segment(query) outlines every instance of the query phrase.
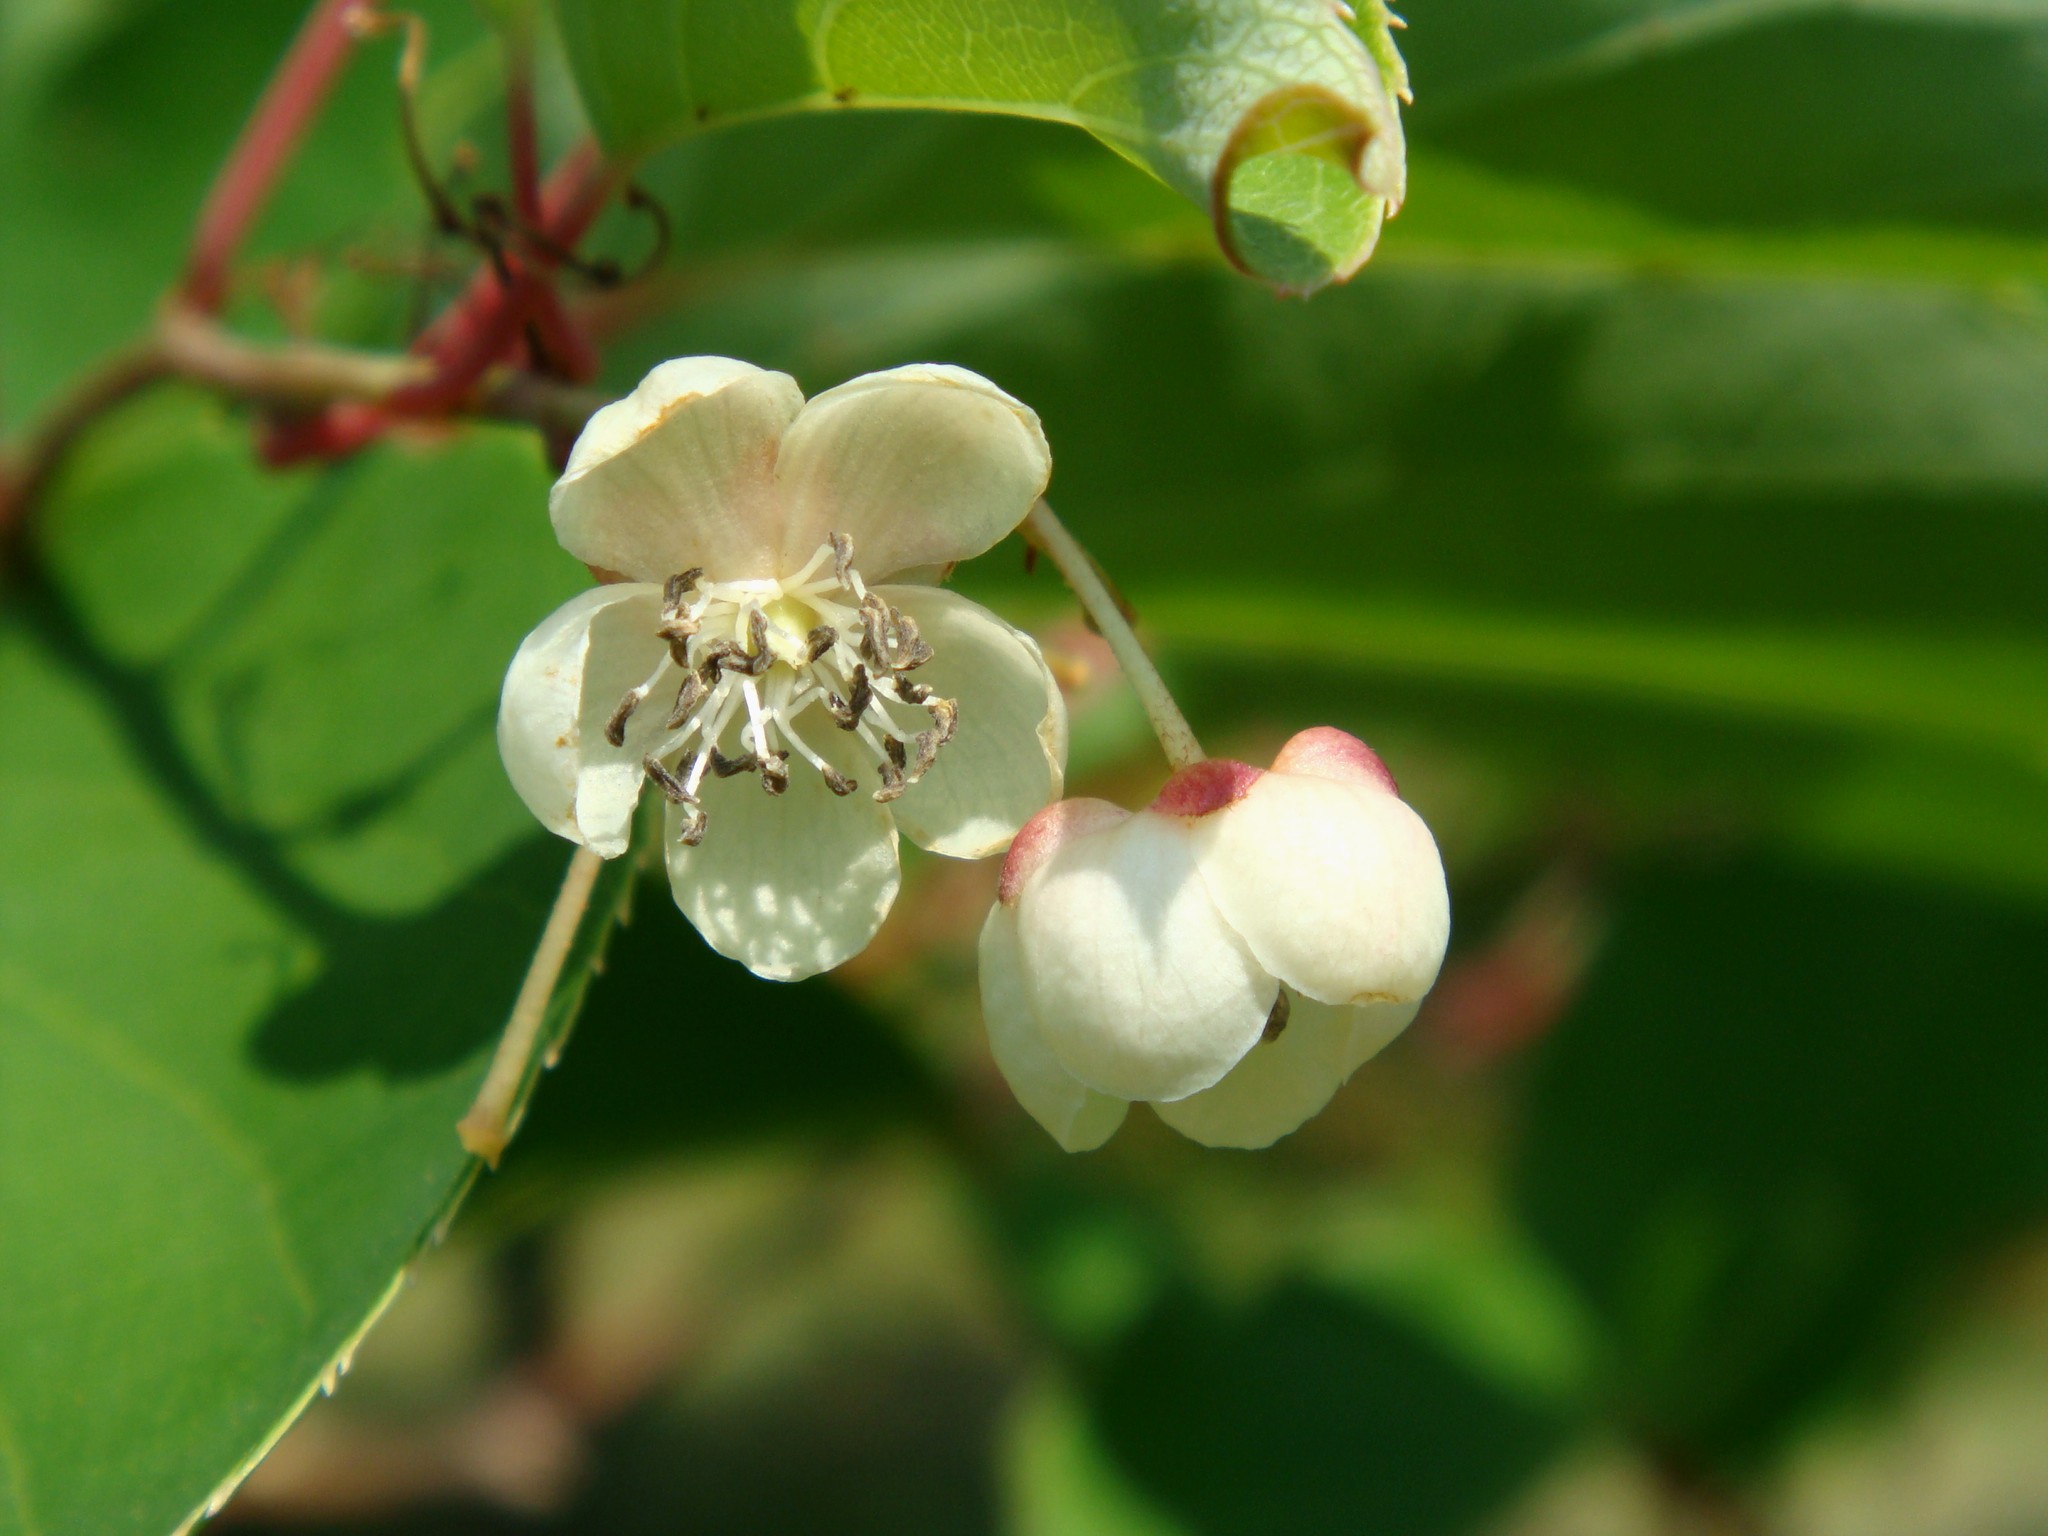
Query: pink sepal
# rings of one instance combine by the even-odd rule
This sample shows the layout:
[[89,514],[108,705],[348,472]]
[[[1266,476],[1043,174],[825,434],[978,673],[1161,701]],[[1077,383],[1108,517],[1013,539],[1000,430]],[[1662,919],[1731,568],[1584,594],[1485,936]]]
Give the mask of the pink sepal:
[[1203,817],[1241,800],[1264,771],[1240,761],[1225,759],[1208,759],[1177,772],[1168,779],[1149,809],[1157,813],[1187,817]]
[[1130,812],[1110,802],[1092,798],[1076,798],[1057,801],[1038,812],[1018,831],[1004,859],[998,891],[1000,901],[1007,906],[1014,906],[1026,882],[1066,839],[1102,830],[1127,818]]
[[1398,784],[1380,757],[1362,741],[1334,727],[1320,726],[1300,731],[1283,746],[1273,761],[1272,771],[1317,776],[1339,781],[1370,785],[1399,796]]

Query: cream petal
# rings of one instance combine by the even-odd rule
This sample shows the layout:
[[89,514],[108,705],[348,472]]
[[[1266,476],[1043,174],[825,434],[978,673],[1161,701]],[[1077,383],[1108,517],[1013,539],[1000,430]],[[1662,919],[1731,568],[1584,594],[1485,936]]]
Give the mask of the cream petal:
[[1168,1125],[1197,1141],[1213,1147],[1262,1148],[1287,1135],[1323,1109],[1351,1074],[1404,1028],[1419,1009],[1415,1003],[1344,1007],[1293,997],[1288,1025],[1276,1039],[1259,1043],[1219,1084],[1186,1098],[1154,1106]]
[[[602,737],[603,727],[624,691],[644,679],[660,659],[660,646],[653,633],[662,593],[647,584],[625,583],[587,589],[561,606],[525,638],[514,658],[502,688],[497,734],[502,759],[515,790],[547,829],[611,858],[624,851],[626,826],[639,791],[638,751],[612,748]],[[621,755],[635,765],[627,783],[614,783]]]
[[917,681],[959,704],[958,729],[923,779],[911,786],[893,806],[897,824],[918,846],[953,858],[982,858],[1000,851],[1029,818],[1060,795],[1067,749],[1067,718],[1063,698],[1035,642],[974,602],[940,588],[891,586],[878,589],[879,594],[911,616],[934,651],[933,659],[914,674]]
[[851,537],[856,565],[871,582],[917,566],[945,566],[981,553],[1015,529],[1047,486],[1051,468],[1050,452],[1035,413],[975,373],[945,365],[916,365],[862,376],[816,396],[804,406],[784,437],[778,473],[788,520],[781,552],[785,567],[798,565],[834,531]]
[[1307,774],[1271,772],[1261,775],[1238,801],[1193,823],[1203,876],[1217,907],[1263,968],[1312,999],[1339,1004],[1416,1001],[1434,984],[1449,937],[1449,905],[1441,859],[1426,825],[1402,800],[1380,788]]
[[1127,1102],[1092,1090],[1064,1070],[1044,1041],[1029,1008],[1019,957],[1015,914],[1000,904],[992,907],[982,931],[979,946],[982,1009],[994,1061],[1022,1107],[1068,1152],[1090,1151],[1106,1142],[1126,1117]]
[[1258,1041],[1278,989],[1219,915],[1195,865],[1195,849],[1184,822],[1143,811],[1101,831],[1064,839],[1024,885],[1015,905],[1027,994],[1044,1038],[1065,1070],[1095,1089],[1128,1100],[1177,1099],[1213,1085]]
[[576,441],[565,470],[550,494],[550,512],[559,541],[570,553],[594,567],[653,582],[700,565],[721,580],[773,575],[784,526],[774,477],[784,431],[804,403],[798,385],[786,375],[723,357],[691,357],[663,363],[650,372],[631,394],[597,411]]
[[712,948],[770,980],[797,980],[834,968],[867,947],[893,902],[899,886],[896,834],[889,812],[864,793],[836,798],[818,775],[795,764],[786,794],[770,797],[755,774],[705,781],[702,791],[707,833],[698,847],[684,846],[676,836],[677,814],[671,809],[665,845],[672,891],[679,906]]

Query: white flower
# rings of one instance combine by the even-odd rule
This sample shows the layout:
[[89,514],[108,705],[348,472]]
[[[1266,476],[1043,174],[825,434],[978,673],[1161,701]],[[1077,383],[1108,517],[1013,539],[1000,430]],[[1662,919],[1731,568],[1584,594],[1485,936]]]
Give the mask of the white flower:
[[795,979],[835,967],[868,944],[898,890],[897,830],[937,853],[970,859],[999,851],[1024,821],[1061,791],[1067,727],[1061,697],[1034,643],[978,605],[913,577],[983,552],[1016,527],[1046,487],[1051,459],[1035,413],[976,375],[954,367],[918,365],[860,377],[806,402],[790,377],[721,357],[668,361],[589,421],[550,497],[552,521],[565,549],[615,581],[572,598],[526,637],[504,681],[497,738],[513,786],[547,828],[608,858],[624,853],[644,781],[668,798],[666,857],[675,900],[712,946],[769,979]]
[[1352,1072],[1407,1026],[1436,977],[1449,935],[1449,907],[1441,861],[1427,826],[1402,800],[1378,755],[1343,731],[1316,727],[1290,739],[1267,772],[1227,759],[1202,762],[1173,776],[1152,806],[1133,814],[1101,800],[1070,800],[1048,807],[1024,827],[1004,864],[1000,898],[981,932],[981,992],[994,1058],[1022,1104],[1068,1151],[1092,1149],[1114,1133],[1131,1101],[1148,1101],[1171,1126],[1210,1146],[1265,1147],[1321,1110]]

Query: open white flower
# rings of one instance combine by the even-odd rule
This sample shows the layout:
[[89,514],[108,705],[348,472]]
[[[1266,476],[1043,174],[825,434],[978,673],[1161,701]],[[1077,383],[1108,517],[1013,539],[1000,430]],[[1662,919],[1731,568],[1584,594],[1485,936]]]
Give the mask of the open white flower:
[[1101,800],[1070,800],[1048,807],[1024,827],[1005,861],[1000,896],[981,933],[981,993],[994,1058],[1022,1104],[1067,1150],[1087,1150],[1109,1139],[1132,1101],[1148,1101],[1172,1127],[1211,1146],[1265,1147],[1321,1110],[1347,1078],[1409,1023],[1436,977],[1449,936],[1449,907],[1441,861],[1426,825],[1402,800],[1377,754],[1342,731],[1316,727],[1289,740],[1268,771],[1225,759],[1202,762],[1175,775],[1151,806],[1134,814]]
[[897,829],[937,853],[970,859],[1000,851],[1023,822],[1061,791],[1067,722],[1059,692],[1033,642],[980,606],[930,584],[875,585],[887,576],[941,568],[985,551],[1018,525],[1047,485],[1051,459],[1035,413],[974,373],[932,364],[864,375],[806,402],[791,378],[727,358],[668,361],[588,423],[551,495],[551,515],[562,546],[600,572],[624,578],[575,596],[526,637],[504,681],[497,738],[513,786],[544,825],[608,858],[625,852],[642,784],[651,780],[668,800],[666,858],[676,902],[714,948],[770,979],[796,979],[837,966],[870,941],[898,890]]

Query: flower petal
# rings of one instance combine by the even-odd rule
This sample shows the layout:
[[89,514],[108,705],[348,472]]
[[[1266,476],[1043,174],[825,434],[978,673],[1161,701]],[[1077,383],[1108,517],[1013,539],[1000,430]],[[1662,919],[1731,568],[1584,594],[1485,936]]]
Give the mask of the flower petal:
[[1287,1026],[1276,1039],[1259,1043],[1218,1085],[1180,1100],[1154,1105],[1162,1120],[1186,1136],[1209,1146],[1254,1149],[1268,1146],[1321,1111],[1358,1066],[1399,1033],[1419,1010],[1416,1003],[1344,1007],[1294,997]]
[[624,583],[587,589],[561,606],[524,639],[511,665],[502,688],[497,733],[501,756],[516,792],[548,829],[610,858],[624,852],[641,781],[642,738],[660,726],[661,706],[653,702],[630,722],[625,747],[613,748],[602,731],[625,691],[643,681],[662,658],[655,632],[662,591],[648,584]]
[[1306,774],[1270,772],[1260,776],[1239,801],[1193,824],[1203,876],[1219,910],[1265,969],[1309,997],[1335,1004],[1415,1001],[1434,984],[1449,937],[1449,906],[1441,860],[1425,823],[1403,802],[1385,789]]
[[1067,716],[1062,696],[1035,642],[971,600],[934,587],[884,587],[879,594],[911,616],[934,651],[933,659],[914,674],[917,681],[959,704],[958,730],[924,778],[907,790],[893,808],[899,828],[921,847],[954,858],[983,858],[1001,850],[1028,819],[1061,794],[1067,743]]
[[995,1063],[1023,1108],[1068,1152],[1090,1151],[1106,1142],[1126,1117],[1128,1102],[1092,1090],[1064,1070],[1043,1039],[1028,1004],[1019,957],[1015,914],[999,904],[991,908],[979,941],[981,1006]]
[[677,815],[671,810],[665,844],[672,891],[679,906],[712,948],[770,980],[796,980],[831,969],[867,947],[896,897],[899,881],[895,828],[887,810],[862,793],[836,798],[818,775],[797,765],[784,795],[770,797],[754,774],[706,781],[701,794],[707,818],[705,839],[695,848],[683,845],[676,835]]
[[1258,1041],[1278,989],[1219,914],[1196,867],[1194,841],[1179,820],[1140,812],[1107,829],[1063,842],[1026,883],[1015,905],[1027,994],[1044,1038],[1063,1067],[1089,1086],[1121,1099],[1177,1099],[1215,1084]]
[[631,394],[597,411],[580,435],[549,500],[553,524],[562,547],[592,566],[651,582],[701,565],[723,580],[773,575],[783,524],[774,478],[783,432],[804,404],[800,389],[788,376],[722,357],[693,357],[664,362],[649,373]]
[[1035,413],[975,373],[945,365],[915,365],[859,377],[812,398],[787,430],[777,471],[788,519],[781,554],[788,567],[802,562],[835,530],[852,538],[855,563],[871,582],[917,566],[944,566],[983,552],[1015,528],[1045,489],[1051,470],[1050,452]]

